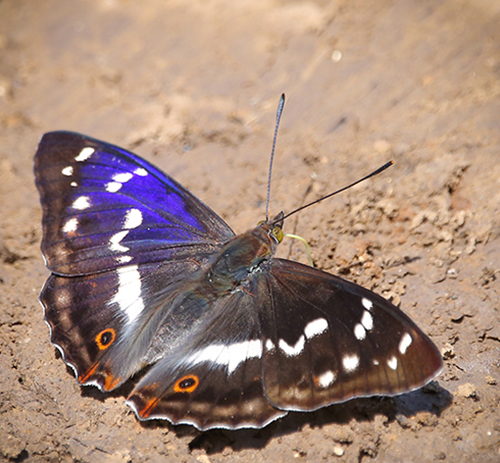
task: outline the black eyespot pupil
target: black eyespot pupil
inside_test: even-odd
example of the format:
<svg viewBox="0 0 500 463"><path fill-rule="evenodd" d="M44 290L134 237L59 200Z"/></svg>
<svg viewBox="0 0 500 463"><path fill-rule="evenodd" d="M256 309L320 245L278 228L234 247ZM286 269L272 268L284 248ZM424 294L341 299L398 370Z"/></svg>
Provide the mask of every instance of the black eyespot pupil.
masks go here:
<svg viewBox="0 0 500 463"><path fill-rule="evenodd" d="M191 387L195 384L195 380L192 378L187 378L179 382L179 388L184 389L190 388Z"/></svg>
<svg viewBox="0 0 500 463"><path fill-rule="evenodd" d="M110 331L106 331L101 334L100 341L102 345L108 345L112 340L112 334Z"/></svg>

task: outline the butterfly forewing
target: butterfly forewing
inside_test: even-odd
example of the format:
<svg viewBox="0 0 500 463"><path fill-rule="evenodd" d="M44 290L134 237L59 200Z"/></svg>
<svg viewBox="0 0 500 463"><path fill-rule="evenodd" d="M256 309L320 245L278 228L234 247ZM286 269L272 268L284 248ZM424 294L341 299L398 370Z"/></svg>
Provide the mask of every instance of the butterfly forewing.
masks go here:
<svg viewBox="0 0 500 463"><path fill-rule="evenodd" d="M214 251L234 235L229 226L212 211L171 178L140 158L120 148L85 136L69 132L51 132L42 137L35 159L35 175L44 213L43 220L44 234L42 248L48 267L55 273L71 275L95 273L125 265L169 261Z"/></svg>
<svg viewBox="0 0 500 463"><path fill-rule="evenodd" d="M287 260L274 259L267 274L272 310L261 310L265 349L264 358L264 384L267 397L273 405L279 408L294 410L312 410L331 403L341 402L353 397L377 395L393 395L418 388L430 381L440 371L442 364L441 357L435 346L407 316L388 301L368 290L322 271Z"/></svg>

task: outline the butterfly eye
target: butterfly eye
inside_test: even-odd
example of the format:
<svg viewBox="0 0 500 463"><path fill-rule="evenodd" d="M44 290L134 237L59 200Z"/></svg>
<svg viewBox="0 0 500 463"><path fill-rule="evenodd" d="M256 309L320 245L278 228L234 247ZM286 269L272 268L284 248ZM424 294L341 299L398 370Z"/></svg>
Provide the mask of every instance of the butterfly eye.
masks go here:
<svg viewBox="0 0 500 463"><path fill-rule="evenodd" d="M258 226L260 226L266 223L266 221L264 220L262 220L258 222Z"/></svg>
<svg viewBox="0 0 500 463"><path fill-rule="evenodd" d="M277 226L275 226L272 231L272 233L274 237L278 242L279 243L281 243L283 239L283 232L281 228Z"/></svg>

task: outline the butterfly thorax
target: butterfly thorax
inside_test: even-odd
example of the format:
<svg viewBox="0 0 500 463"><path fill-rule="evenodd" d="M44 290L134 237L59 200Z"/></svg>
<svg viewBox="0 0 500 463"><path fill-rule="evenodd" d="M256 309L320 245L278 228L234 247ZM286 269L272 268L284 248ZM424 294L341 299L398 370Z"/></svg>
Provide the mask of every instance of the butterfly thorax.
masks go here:
<svg viewBox="0 0 500 463"><path fill-rule="evenodd" d="M253 274L262 270L262 266L275 254L277 246L281 240L282 235L281 227L273 223L267 223L265 222L258 225L257 227L235 237L224 246L206 273L207 278L207 282L217 294L231 292L241 287Z"/></svg>

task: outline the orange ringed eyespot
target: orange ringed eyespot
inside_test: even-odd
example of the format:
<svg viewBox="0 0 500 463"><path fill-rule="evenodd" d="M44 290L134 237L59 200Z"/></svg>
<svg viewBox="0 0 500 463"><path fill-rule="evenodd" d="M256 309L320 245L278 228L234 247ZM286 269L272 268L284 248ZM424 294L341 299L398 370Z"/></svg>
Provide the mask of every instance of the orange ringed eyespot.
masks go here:
<svg viewBox="0 0 500 463"><path fill-rule="evenodd" d="M116 337L116 333L114 329L110 328L107 328L99 333L95 338L96 343L99 349L101 350L105 350L114 342Z"/></svg>
<svg viewBox="0 0 500 463"><path fill-rule="evenodd" d="M191 393L196 390L199 385L199 380L198 376L194 375L186 375L178 380L174 385L174 391L180 393Z"/></svg>

